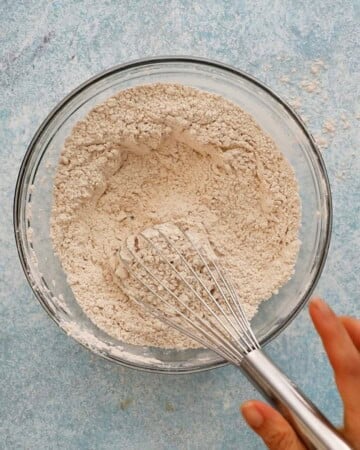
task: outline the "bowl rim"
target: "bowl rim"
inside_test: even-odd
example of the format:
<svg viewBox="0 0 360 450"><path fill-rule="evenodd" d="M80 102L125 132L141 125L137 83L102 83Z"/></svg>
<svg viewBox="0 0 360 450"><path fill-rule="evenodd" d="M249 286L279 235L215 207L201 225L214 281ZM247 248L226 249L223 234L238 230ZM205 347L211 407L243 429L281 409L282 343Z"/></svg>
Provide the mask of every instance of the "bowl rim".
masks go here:
<svg viewBox="0 0 360 450"><path fill-rule="evenodd" d="M69 102L92 84L118 72L154 64L181 63L199 64L221 70L245 79L263 90L282 106L298 125L308 141L315 157L324 183L325 203L328 213L324 238L317 270L311 283L303 296L283 323L274 330L264 339L260 342L261 346L268 344L284 330L296 317L307 303L318 282L323 270L329 250L333 220L332 196L328 174L323 158L315 140L302 119L292 107L269 87L255 77L242 70L215 60L194 56L174 56L168 55L142 58L116 65L102 71L86 80L75 88L68 94L55 106L41 123L30 142L21 163L15 187L13 205L13 226L17 251L24 274L32 291L37 299L48 314L63 332L67 334L49 307L43 293L35 286L30 273L24 250L24 245L18 229L20 225L20 207L22 195L25 187L25 177L29 161L41 136L53 119ZM185 374L204 371L224 366L230 363L223 360L207 363L191 369L184 369L152 368L134 363L102 353L97 352L70 335L74 340L88 350L112 362L134 369L155 373L178 374Z"/></svg>

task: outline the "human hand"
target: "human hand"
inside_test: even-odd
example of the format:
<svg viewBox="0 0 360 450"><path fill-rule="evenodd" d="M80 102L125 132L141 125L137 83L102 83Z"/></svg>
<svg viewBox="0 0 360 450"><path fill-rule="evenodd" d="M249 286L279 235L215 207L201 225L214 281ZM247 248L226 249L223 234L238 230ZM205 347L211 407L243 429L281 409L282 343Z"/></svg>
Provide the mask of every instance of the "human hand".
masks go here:
<svg viewBox="0 0 360 450"><path fill-rule="evenodd" d="M314 325L321 339L333 370L336 384L343 402L344 414L344 426L339 431L346 441L356 450L360 450L360 321L350 317L338 317L322 299L313 299L310 304L309 311ZM249 426L259 435L270 450L302 450L306 448L299 438L294 430L284 417L277 411L263 402L254 400L243 403L241 410L244 417Z"/></svg>

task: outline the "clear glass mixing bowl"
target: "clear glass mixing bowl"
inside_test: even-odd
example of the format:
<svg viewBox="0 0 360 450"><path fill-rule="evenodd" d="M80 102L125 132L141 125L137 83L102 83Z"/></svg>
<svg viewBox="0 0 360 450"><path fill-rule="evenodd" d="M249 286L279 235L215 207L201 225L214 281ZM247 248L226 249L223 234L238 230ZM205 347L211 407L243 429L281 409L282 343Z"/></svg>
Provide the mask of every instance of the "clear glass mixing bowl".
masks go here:
<svg viewBox="0 0 360 450"><path fill-rule="evenodd" d="M179 351L130 345L112 338L92 323L82 311L72 293L58 259L54 254L49 233L49 221L51 209L53 180L60 152L66 138L77 121L96 105L120 90L142 84L158 82L176 82L222 95L239 105L253 116L261 127L271 136L295 170L299 185L302 204L302 220L300 234L302 243L293 278L271 299L263 303L252 323L255 333L264 345L286 327L306 303L319 277L326 258L330 238L332 214L330 189L325 167L319 151L303 123L291 108L267 87L252 77L233 68L211 61L195 58L165 57L137 61L115 67L88 80L68 95L49 115L40 127L29 146L21 166L17 182L14 203L14 227L19 256L26 276L35 295L52 318L62 329L96 354L115 362L139 369L175 373L199 371L220 366L226 363L215 354L205 349Z"/></svg>

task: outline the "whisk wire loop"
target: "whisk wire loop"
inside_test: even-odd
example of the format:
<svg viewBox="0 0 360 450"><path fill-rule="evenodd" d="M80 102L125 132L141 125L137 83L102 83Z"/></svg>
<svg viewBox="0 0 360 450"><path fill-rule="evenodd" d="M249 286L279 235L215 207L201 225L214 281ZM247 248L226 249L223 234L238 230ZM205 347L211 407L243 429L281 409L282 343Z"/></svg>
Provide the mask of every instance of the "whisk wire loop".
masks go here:
<svg viewBox="0 0 360 450"><path fill-rule="evenodd" d="M210 327L208 323L195 312L189 305L184 302L170 290L168 286L153 273L135 254L132 250L128 249L129 252L133 258L150 276L160 286L190 314L191 320L182 312L180 308L177 308L160 295L140 277L133 271L130 272L133 277L163 304L170 308L179 316L186 321L187 324L196 329L199 333L207 338L209 342L215 344L214 351L220 355L220 352L224 353L225 349L227 354L231 355L231 360L240 361L242 357L242 354L236 346L223 335L218 327ZM168 324L175 326L175 323L177 329L181 328L184 333L187 329L176 324L176 320L167 319ZM193 335L192 338L199 342L199 339L197 335ZM201 324L201 328L196 322L196 319ZM166 317L166 313L161 315ZM221 357L226 357L222 353ZM146 303L142 301L141 303Z"/></svg>
<svg viewBox="0 0 360 450"><path fill-rule="evenodd" d="M191 307L192 303L186 302L172 289L171 284L167 283L151 270L131 248L126 248L135 264L131 264L119 255L128 272L162 306L161 310L139 296L131 295L131 299L144 307L155 316L167 324L190 337L202 345L212 350L224 358L236 364L240 363L244 355L260 347L241 305L233 285L213 258L193 242L188 233L178 228L181 235L188 242L206 271L208 278L212 283L213 289L209 288L204 280L204 274L199 274L197 270L177 246L160 229L156 229L157 236L161 237L167 247L173 254L178 256L181 266L186 269L186 274L178 269L161 248L143 233L138 235L151 249L155 251L160 259L183 286L203 309L206 315L202 314ZM150 278L151 283L144 281L145 277L140 275L134 266L143 269ZM168 301L159 291L166 293L173 302ZM188 281L188 275L195 284ZM150 284L155 282L155 288ZM162 309L166 306L166 312Z"/></svg>

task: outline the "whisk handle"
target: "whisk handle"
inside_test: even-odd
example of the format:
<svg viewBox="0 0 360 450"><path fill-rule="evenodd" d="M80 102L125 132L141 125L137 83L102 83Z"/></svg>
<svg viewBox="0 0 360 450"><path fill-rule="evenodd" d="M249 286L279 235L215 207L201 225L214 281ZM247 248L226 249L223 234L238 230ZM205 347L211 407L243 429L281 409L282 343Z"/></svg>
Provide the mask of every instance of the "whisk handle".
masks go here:
<svg viewBox="0 0 360 450"><path fill-rule="evenodd" d="M239 367L240 367L257 389L267 397L292 424L300 438L308 448L319 450L351 450L351 448L342 438L334 427L322 414L311 401L306 398L299 390L274 364L261 350L254 350L244 357Z"/></svg>

